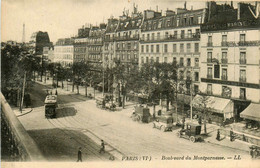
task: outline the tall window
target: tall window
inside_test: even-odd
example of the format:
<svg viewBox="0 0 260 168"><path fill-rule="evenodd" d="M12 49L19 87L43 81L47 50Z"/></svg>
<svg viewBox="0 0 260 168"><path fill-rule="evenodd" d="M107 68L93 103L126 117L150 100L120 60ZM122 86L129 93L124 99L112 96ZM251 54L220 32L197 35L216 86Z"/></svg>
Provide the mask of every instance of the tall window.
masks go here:
<svg viewBox="0 0 260 168"><path fill-rule="evenodd" d="M196 53L199 52L199 43L195 43L194 46L194 50Z"/></svg>
<svg viewBox="0 0 260 168"><path fill-rule="evenodd" d="M181 57L180 60L180 66L183 66L184 64L184 58Z"/></svg>
<svg viewBox="0 0 260 168"><path fill-rule="evenodd" d="M226 86L222 86L222 96L225 97L230 98L232 94L232 89L230 87Z"/></svg>
<svg viewBox="0 0 260 168"><path fill-rule="evenodd" d="M200 15L198 18L198 24L201 24L202 22L202 17Z"/></svg>
<svg viewBox="0 0 260 168"><path fill-rule="evenodd" d="M191 59L189 58L187 58L187 66L191 66Z"/></svg>
<svg viewBox="0 0 260 168"><path fill-rule="evenodd" d="M177 38L177 31L174 31L174 38Z"/></svg>
<svg viewBox="0 0 260 168"><path fill-rule="evenodd" d="M199 81L199 72L195 72L195 81Z"/></svg>
<svg viewBox="0 0 260 168"><path fill-rule="evenodd" d="M127 43L127 47L129 51L131 48L131 43Z"/></svg>
<svg viewBox="0 0 260 168"><path fill-rule="evenodd" d="M246 99L246 88L240 88L240 99Z"/></svg>
<svg viewBox="0 0 260 168"><path fill-rule="evenodd" d="M154 51L154 45L151 45L151 53L155 52Z"/></svg>
<svg viewBox="0 0 260 168"><path fill-rule="evenodd" d="M181 38L184 38L185 34L185 30L181 30Z"/></svg>
<svg viewBox="0 0 260 168"><path fill-rule="evenodd" d="M188 38L191 38L192 36L192 30L190 28L188 31Z"/></svg>
<svg viewBox="0 0 260 168"><path fill-rule="evenodd" d="M246 70L240 70L240 82L246 82Z"/></svg>
<svg viewBox="0 0 260 168"><path fill-rule="evenodd" d="M212 36L208 36L208 42L207 46L209 47L213 46L212 41Z"/></svg>
<svg viewBox="0 0 260 168"><path fill-rule="evenodd" d="M156 52L159 53L160 51L159 45L160 44L156 45Z"/></svg>
<svg viewBox="0 0 260 168"><path fill-rule="evenodd" d="M173 57L173 63L175 63L176 65L177 61L176 57Z"/></svg>
<svg viewBox="0 0 260 168"><path fill-rule="evenodd" d="M210 78L211 80L212 76L212 68L210 67L208 67L207 72L207 78Z"/></svg>
<svg viewBox="0 0 260 168"><path fill-rule="evenodd" d="M227 42L227 35L222 35L222 42Z"/></svg>
<svg viewBox="0 0 260 168"><path fill-rule="evenodd" d="M207 62L211 63L212 61L212 52L208 52L207 55Z"/></svg>
<svg viewBox="0 0 260 168"><path fill-rule="evenodd" d="M150 34L147 34L147 40L150 40Z"/></svg>
<svg viewBox="0 0 260 168"><path fill-rule="evenodd" d="M159 57L156 57L156 62L159 62Z"/></svg>
<svg viewBox="0 0 260 168"><path fill-rule="evenodd" d="M145 34L142 34L142 39L145 40Z"/></svg>
<svg viewBox="0 0 260 168"><path fill-rule="evenodd" d="M148 54L149 50L149 45L146 45L146 51Z"/></svg>
<svg viewBox="0 0 260 168"><path fill-rule="evenodd" d="M180 45L180 52L184 52L184 44L182 42Z"/></svg>
<svg viewBox="0 0 260 168"><path fill-rule="evenodd" d="M195 58L195 66L198 67L199 65L199 58Z"/></svg>
<svg viewBox="0 0 260 168"><path fill-rule="evenodd" d="M246 64L246 52L240 52L240 64Z"/></svg>
<svg viewBox="0 0 260 168"><path fill-rule="evenodd" d="M152 33L152 40L154 40L154 33Z"/></svg>
<svg viewBox="0 0 260 168"><path fill-rule="evenodd" d="M160 38L160 33L158 31L157 36L158 41Z"/></svg>
<svg viewBox="0 0 260 168"><path fill-rule="evenodd" d="M227 69L223 68L222 71L222 80L227 80Z"/></svg>
<svg viewBox="0 0 260 168"><path fill-rule="evenodd" d="M227 52L222 52L222 57L221 62L223 63L227 63Z"/></svg>
<svg viewBox="0 0 260 168"><path fill-rule="evenodd" d="M244 34L240 34L240 42L245 42L246 40L246 35Z"/></svg>
<svg viewBox="0 0 260 168"><path fill-rule="evenodd" d="M149 61L149 58L147 56L146 58L146 63L150 62Z"/></svg>
<svg viewBox="0 0 260 168"><path fill-rule="evenodd" d="M164 44L164 52L167 53L168 51L168 44Z"/></svg>
<svg viewBox="0 0 260 168"><path fill-rule="evenodd" d="M215 64L214 67L214 78L220 78L220 65L219 64Z"/></svg>
<svg viewBox="0 0 260 168"><path fill-rule="evenodd" d="M141 47L141 51L143 54L144 50L144 45L142 45Z"/></svg>
<svg viewBox="0 0 260 168"><path fill-rule="evenodd" d="M187 43L187 53L190 53L191 51L191 43Z"/></svg>
<svg viewBox="0 0 260 168"><path fill-rule="evenodd" d="M207 84L207 93L208 95L212 95L212 84Z"/></svg>
<svg viewBox="0 0 260 168"><path fill-rule="evenodd" d="M173 44L173 52L177 52L177 44Z"/></svg>

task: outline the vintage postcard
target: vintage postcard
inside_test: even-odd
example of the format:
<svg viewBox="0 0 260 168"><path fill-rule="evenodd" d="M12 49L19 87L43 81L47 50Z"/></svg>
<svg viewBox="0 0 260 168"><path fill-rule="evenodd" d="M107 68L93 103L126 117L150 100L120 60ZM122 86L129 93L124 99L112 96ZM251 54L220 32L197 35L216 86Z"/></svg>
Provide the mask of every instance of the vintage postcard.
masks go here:
<svg viewBox="0 0 260 168"><path fill-rule="evenodd" d="M1 165L6 168L27 167L151 167L259 167L260 155L260 1L213 1L145 0L1 0Z"/></svg>

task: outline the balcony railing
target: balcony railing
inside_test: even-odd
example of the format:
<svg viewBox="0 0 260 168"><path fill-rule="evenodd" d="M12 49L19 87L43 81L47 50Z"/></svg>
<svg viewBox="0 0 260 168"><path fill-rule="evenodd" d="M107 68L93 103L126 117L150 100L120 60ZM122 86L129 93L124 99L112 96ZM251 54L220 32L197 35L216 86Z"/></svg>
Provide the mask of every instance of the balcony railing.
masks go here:
<svg viewBox="0 0 260 168"><path fill-rule="evenodd" d="M189 34L178 34L168 35L164 35L156 36L153 38L142 37L141 40L142 41L171 41L186 40L199 40L200 36L200 34L198 33L189 33L191 34L187 33Z"/></svg>
<svg viewBox="0 0 260 168"><path fill-rule="evenodd" d="M221 79L223 80L227 80L227 76L222 76Z"/></svg>
<svg viewBox="0 0 260 168"><path fill-rule="evenodd" d="M238 44L238 46L256 46L260 45L260 41L239 41Z"/></svg>
<svg viewBox="0 0 260 168"><path fill-rule="evenodd" d="M231 95L224 92L223 93L222 91L221 96L225 98L230 98L231 96Z"/></svg>
<svg viewBox="0 0 260 168"><path fill-rule="evenodd" d="M207 95L212 95L213 94L211 90L207 90Z"/></svg>
<svg viewBox="0 0 260 168"><path fill-rule="evenodd" d="M240 77L239 80L241 82L246 82L246 78L242 77L244 78Z"/></svg>
<svg viewBox="0 0 260 168"><path fill-rule="evenodd" d="M207 58L207 62L210 63L212 63L212 58Z"/></svg>
<svg viewBox="0 0 260 168"><path fill-rule="evenodd" d="M208 74L207 77L208 79L212 79L213 78L212 74Z"/></svg>
<svg viewBox="0 0 260 168"><path fill-rule="evenodd" d="M126 40L138 40L139 39L139 35L134 35L132 36L125 36L115 37L115 40L121 41Z"/></svg>
<svg viewBox="0 0 260 168"><path fill-rule="evenodd" d="M227 41L223 41L222 43L221 41L221 46L226 47L228 46L228 42Z"/></svg>
<svg viewBox="0 0 260 168"><path fill-rule="evenodd" d="M184 65L183 61L182 63L181 61L179 64L180 67L183 67Z"/></svg>
<svg viewBox="0 0 260 168"><path fill-rule="evenodd" d="M213 45L213 43L212 42L208 42L207 45L207 47L212 47Z"/></svg>
<svg viewBox="0 0 260 168"><path fill-rule="evenodd" d="M223 64L227 64L228 63L228 59L221 59L221 63Z"/></svg>
<svg viewBox="0 0 260 168"><path fill-rule="evenodd" d="M247 63L246 59L240 59L239 62L241 64L246 64Z"/></svg>

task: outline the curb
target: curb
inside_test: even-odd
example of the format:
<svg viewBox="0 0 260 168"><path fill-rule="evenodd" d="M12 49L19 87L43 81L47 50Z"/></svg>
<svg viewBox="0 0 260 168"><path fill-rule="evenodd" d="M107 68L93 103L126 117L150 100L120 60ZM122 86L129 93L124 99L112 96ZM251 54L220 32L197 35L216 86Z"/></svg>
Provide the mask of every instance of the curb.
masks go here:
<svg viewBox="0 0 260 168"><path fill-rule="evenodd" d="M233 149L238 150L245 152L248 152L248 150L237 148L231 147L227 145L223 145L216 143L215 143L211 141L208 140L204 142L210 143L216 145L225 147Z"/></svg>
<svg viewBox="0 0 260 168"><path fill-rule="evenodd" d="M32 107L31 110L27 112L17 115L15 116L19 117L30 113L34 110L33 109Z"/></svg>

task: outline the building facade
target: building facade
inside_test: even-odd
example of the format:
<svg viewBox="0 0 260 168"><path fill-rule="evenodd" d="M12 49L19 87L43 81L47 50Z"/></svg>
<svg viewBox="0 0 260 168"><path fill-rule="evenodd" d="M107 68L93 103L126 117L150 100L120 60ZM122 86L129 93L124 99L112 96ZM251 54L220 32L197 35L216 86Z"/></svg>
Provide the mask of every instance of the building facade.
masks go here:
<svg viewBox="0 0 260 168"><path fill-rule="evenodd" d="M134 7L134 10L131 16L129 16L124 12L122 16L120 16L119 22L116 31L115 42L116 40L115 52L116 60L120 60L121 64L130 65L127 67L129 67L133 65L137 67L138 66L139 50L139 45L140 29L142 24L143 18L142 13L138 12L136 7Z"/></svg>
<svg viewBox="0 0 260 168"><path fill-rule="evenodd" d="M200 60L201 72L201 81L200 88L203 93L214 96L232 100L234 104L234 109L232 109L234 118L238 119L241 112L251 103L260 103L260 49L260 18L255 16L249 9L252 5L241 3L238 4L238 9L234 9L233 6L222 6L222 11L214 14L213 11L209 11L217 4L208 3L208 10L207 22L202 26L201 33L201 55L203 55ZM222 15L229 16L229 18L225 20L220 20L224 16Z"/></svg>
<svg viewBox="0 0 260 168"><path fill-rule="evenodd" d="M192 80L192 84L196 93L199 89L200 75L200 68L199 64L200 54L200 25L204 22L205 16L205 9L196 10L178 9L176 14L174 11L168 10L166 11L166 15L162 17L162 13L149 10L144 11L144 22L142 26L141 37L141 41L139 65L141 66L143 63L156 62L164 62L169 63L176 62L179 68L178 73L178 79L182 85L185 85L185 80ZM189 93L191 87L187 85L184 89Z"/></svg>
<svg viewBox="0 0 260 168"><path fill-rule="evenodd" d="M74 39L68 38L64 38L66 39L59 39L54 47L54 62L60 63L63 66L71 66L73 64L74 60L74 48L73 43L74 45Z"/></svg>

